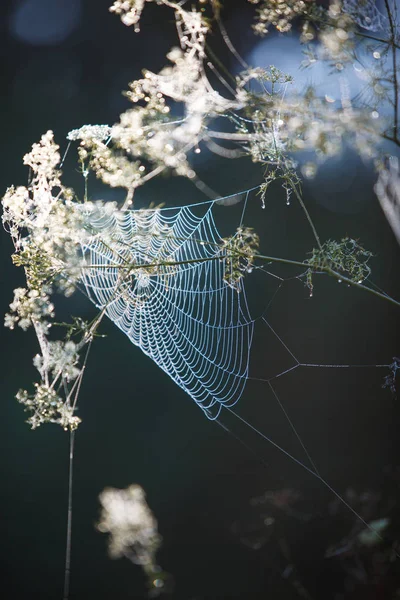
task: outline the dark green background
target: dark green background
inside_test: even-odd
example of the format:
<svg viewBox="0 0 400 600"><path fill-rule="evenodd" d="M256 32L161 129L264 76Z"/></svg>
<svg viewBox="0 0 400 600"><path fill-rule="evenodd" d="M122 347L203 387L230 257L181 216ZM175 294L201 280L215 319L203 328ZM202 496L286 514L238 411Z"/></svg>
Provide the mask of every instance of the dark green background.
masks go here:
<svg viewBox="0 0 400 600"><path fill-rule="evenodd" d="M316 598L327 599L344 584L333 562L322 561L324 549L349 530L353 518L343 510L342 532L334 531L325 514L332 495L317 481L228 414L222 414L222 422L250 447L251 451L204 416L195 403L108 321L102 326L107 338L94 343L80 396L79 413L83 422L76 434L71 600L145 598L145 579L139 567L107 558L106 537L94 531L99 512L97 496L105 486L123 487L135 482L143 485L164 541L158 562L175 577L175 599L234 598L296 598L294 590L278 576L285 567L273 540L257 553L243 545L232 530L233 522L245 523L254 516L248 500L270 489L290 487L302 492L302 509L313 515L309 528L293 518L286 525L295 563ZM64 42L51 46L32 46L13 39L7 23L17 2L0 4L1 97L1 190L28 182L21 156L50 128L63 149L67 132L86 123L114 123L127 104L119 92L146 67L157 71L164 63L165 52L175 43L171 13L160 8L147 6L140 35L135 35L107 11L110 0L84 0L80 27ZM13 398L18 388L29 388L36 375L31 358L38 351L33 333L0 329L1 348L0 459L2 588L6 599L61 599L62 590L67 500L68 434L48 424L33 433L25 423L22 409ZM398 464L399 405L381 385L385 370L372 368L343 370L299 369L276 381L276 389L325 479L342 494L350 484L360 491L367 488L381 489L384 466ZM298 280L286 283L271 304L267 319L301 362L365 364L390 363L398 351L399 308L321 277L317 279L313 299ZM341 176L340 162L330 172L322 170L315 184L305 186L305 198L323 239L347 235L360 239L373 253L373 280L388 293L400 298L398 271L400 252L372 191L373 173L352 155L345 156L355 172L351 190L334 188ZM294 201L289 208L277 184L271 188L265 211L253 194L245 222L256 227L262 238L262 250L272 255L303 259L313 243L303 215ZM305 460L287 423L265 385L250 383L236 411L299 458ZM251 187L261 182L261 168L246 162L235 163L203 155L197 169L206 182L222 195ZM292 362L266 326L257 326L251 373L265 378L290 367ZM137 207L152 201L173 205L204 200L198 189L179 179L162 179L137 192ZM23 284L23 274L11 265L12 244L5 232L1 232L0 313L6 312L15 287ZM245 2L230 2L225 20L240 50L246 53L256 41L250 32L250 11ZM258 307L267 304L277 286L273 278L249 278L249 295ZM56 303L63 319L74 313L87 318L95 313L83 295L60 300ZM71 150L65 166L66 182L83 191ZM237 224L237 209L220 209L218 213L222 229L230 232ZM88 192L95 198L105 196L97 181L92 180ZM294 273L270 267L286 278ZM211 39L214 49L223 52L217 39Z"/></svg>

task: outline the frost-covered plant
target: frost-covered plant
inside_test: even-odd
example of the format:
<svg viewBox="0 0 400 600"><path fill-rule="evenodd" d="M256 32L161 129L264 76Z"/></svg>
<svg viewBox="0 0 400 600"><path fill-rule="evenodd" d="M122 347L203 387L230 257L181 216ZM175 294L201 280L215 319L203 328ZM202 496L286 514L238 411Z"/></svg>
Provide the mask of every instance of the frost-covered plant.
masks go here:
<svg viewBox="0 0 400 600"><path fill-rule="evenodd" d="M33 363L40 375L40 382L35 384L33 393L23 390L18 391L17 400L31 413L28 422L33 429L46 422L58 423L65 429L75 429L81 421L74 413L85 367L86 356L81 356L84 349L89 347L102 315L89 324L81 319L76 319L67 326L67 334L63 340L49 340L55 314L55 308L51 296L57 292L69 296L73 293L81 274L82 262L79 246L93 234L86 227L85 216L78 203L73 198L73 192L62 185L58 168L60 156L51 131L43 135L39 143L33 145L32 151L24 156L24 163L31 168L32 178L28 187L9 188L2 200L3 208L2 222L13 239L15 251L12 258L15 265L24 267L27 287L14 289L14 298L10 305L10 312L5 315L5 326L13 329L17 326L24 330L34 327L41 352L33 358ZM85 209L90 212L90 202Z"/></svg>
<svg viewBox="0 0 400 600"><path fill-rule="evenodd" d="M366 250L355 240L348 238L343 238L340 242L329 240L323 244L321 248L313 250L311 258L306 261L309 266L307 273L307 284L310 290L311 296L313 289L313 274L321 270L326 272L331 270L355 283L360 284L372 273L368 263L373 254Z"/></svg>
<svg viewBox="0 0 400 600"><path fill-rule="evenodd" d="M88 352L108 304L91 323L74 318L63 339L51 339L55 315L54 293L71 295L82 278L83 269L97 267L86 263L81 248L95 240L119 261L116 293L129 298L133 279L142 283L143 294L135 299L135 308L146 302L146 285L151 274L161 275L166 287L178 264L166 261L131 264L110 233L94 226L98 206L88 201L87 179L91 171L109 187L121 187L127 192L122 207L114 203L100 203L100 208L118 220L124 210L132 206L136 189L165 171L188 179L203 189L209 189L196 173L193 155L205 149L227 158L247 157L263 169L259 189L263 207L270 182L281 181L288 203L292 195L299 201L311 228L315 245L309 259L296 261L259 255L257 233L242 224L233 236L221 240L212 259L225 261L223 284L239 291L243 277L259 262L279 261L302 267L311 293L313 289L313 274L320 271L398 303L362 284L370 274L370 253L352 238L322 242L301 196L301 176L312 177L323 160L342 151L343 146L350 144L364 157L375 160L379 174L375 190L391 226L400 241L399 210L399 169L396 160L383 161L381 143L384 139L400 147L398 69L399 33L395 1L384 0L386 14L382 14L371 0L332 0L326 9L313 0L246 0L255 6L255 32L264 36L271 27L284 34L301 24L300 38L304 45L303 67L320 60L327 61L341 78L339 103L313 86L297 92L291 78L272 65L267 70L247 65L236 51L221 20L223 3L216 0L200 0L187 10L185 2L166 0L116 0L109 10L137 32L147 2L165 6L174 13L178 43L167 53L165 66L157 73L144 69L142 77L129 83L126 95L132 105L114 125L85 125L70 132L67 139L78 144L78 158L85 183L84 203L78 201L73 191L62 185L59 148L49 130L23 159L33 172L29 186L9 187L3 198L3 223L14 243L13 263L25 269L26 287L16 289L5 322L6 327L34 328L41 352L33 358L40 377L32 393L20 389L16 398L30 414L28 421L33 429L46 422L56 423L73 432L80 422L75 412ZM126 556L144 568L153 591L163 588L163 574L154 561L160 542L157 524L138 485L124 490L107 489L99 498L104 507L98 529L111 534L110 552L113 557ZM207 36L214 26L220 30L223 40L244 69L237 77L229 75L207 46ZM368 92L353 100L347 91L346 68L350 63L362 70ZM394 392L398 359L384 383ZM391 116L383 118L378 110L383 100L391 104ZM364 69L360 56L367 51L377 63ZM168 227L151 234L166 239L172 237ZM150 238L142 229L137 234L144 249ZM302 164L299 153L306 151L307 157Z"/></svg>
<svg viewBox="0 0 400 600"><path fill-rule="evenodd" d="M251 3L257 5L257 21L254 27L254 31L261 36L267 34L270 26L274 27L280 32L284 33L290 31L292 27L292 21L298 17L306 18L320 13L314 0L247 0Z"/></svg>
<svg viewBox="0 0 400 600"><path fill-rule="evenodd" d="M36 384L34 393L30 394L25 390L20 390L16 398L31 414L28 421L34 429L44 422L57 422L65 428L75 429L81 420L73 414L84 368L79 365L79 351L91 340L87 330L80 342L76 343L68 335L64 341L49 341L49 334L54 316L54 306L50 296L57 290L69 296L73 291L78 277L79 259L77 248L86 234L81 217L72 198L72 192L61 184L60 174L57 169L60 159L58 148L53 139L53 133L49 130L24 158L24 164L31 166L32 178L29 187L8 188L3 200L3 223L12 236L15 249L13 261L16 265L24 267L26 278L26 288L17 288L14 292L14 299L10 305L10 312L5 317L5 325L11 329L18 326L24 330L33 325L39 344L41 353L34 358L34 365L40 373L41 382Z"/></svg>
<svg viewBox="0 0 400 600"><path fill-rule="evenodd" d="M143 78L130 83L126 95L136 106L123 112L107 141L88 135L81 138L80 157L107 185L125 187L128 191L128 203L132 200L134 189L165 170L197 181L191 159L192 150L200 151L203 145L225 157L249 155L253 161L268 165L267 181L292 169L291 153L301 149L316 152L316 162L341 151L343 142L352 142L363 155L373 157L377 155L382 125L366 106L354 106L343 87L342 107L338 107L329 97L319 95L313 87L302 93L288 93L287 86L291 79L272 67L268 70L249 68L236 78L235 86L225 80L218 64L213 64L207 52L206 41L213 17L220 24L220 6L211 1L211 20L206 18L204 12L184 9L181 3L160 0L156 2L174 10L180 47L171 49L167 57L171 64L156 74L145 69ZM313 61L327 59L340 71L346 61L357 60L354 50L356 22L353 11L347 10L336 0L326 9L305 1L279 2L257 2L259 23L279 25L286 32L295 16L305 17L309 33L302 36L307 43L314 37L310 32L311 25L318 34L319 43L308 51ZM133 0L128 2L115 2L111 10L120 15L125 24L138 27L145 2ZM227 117L233 125L232 131L215 130L210 126L215 117ZM216 74L225 87L224 95L210 83L209 73ZM170 111L172 104L181 106L182 119L171 118ZM232 51L236 52L224 30L224 39ZM236 154L225 142L240 146Z"/></svg>
<svg viewBox="0 0 400 600"><path fill-rule="evenodd" d="M366 264L359 246L346 241L321 243L301 196L301 173L306 177L313 177L320 161L341 151L343 144L351 144L365 157L378 159L382 136L399 145L397 72L398 26L389 0L385 1L387 15L381 19L368 0L362 1L357 12L353 2L333 0L327 9L307 0L251 1L256 5L257 31L264 34L272 25L282 32L289 31L297 17L302 19L302 41L314 44L309 56L330 61L340 71L347 60L357 61L356 40L364 41L356 27L371 29L379 22L388 39L373 39L384 51L373 50L374 58L392 56L392 63L383 62L384 70L372 72L374 98L390 96L393 83L393 127L378 116L374 102L357 106L350 97L343 82L341 105L311 87L301 93L291 90L292 78L272 66L267 69L248 67L237 53L221 21L222 5L214 0L187 11L183 3L166 0L117 0L109 10L120 16L124 24L138 30L141 16L147 1L163 5L174 12L179 45L167 54L168 64L157 73L145 70L142 78L130 83L126 95L134 106L121 114L119 122L114 125L86 125L69 133L68 140L78 143L78 157L86 185L84 211L70 189L63 186L59 169L60 155L51 132L47 132L24 158L24 163L31 168L33 176L29 187L9 187L3 198L3 223L10 233L15 246L14 263L25 268L27 286L16 290L4 323L10 328L34 326L41 353L33 360L41 379L32 395L22 389L17 398L31 413L30 422L33 428L46 421L53 421L75 428L79 419L73 415L84 369L83 349L90 344L104 312L91 324L76 321L69 326L64 340L50 341L49 335L55 312L52 296L55 292L72 295L84 267L80 247L91 237L100 235L89 223L88 215L97 209L87 198L88 175L91 171L106 184L127 190L123 209L132 205L136 188L166 170L208 188L198 178L193 165L193 154L205 147L225 157L247 156L264 168L264 180L259 187L262 203L272 180L280 180L289 200L293 193L300 203L312 228L316 244L311 258L303 262L308 268L308 285L312 290L312 273L320 268L338 278L340 273L350 273L350 281L364 281ZM236 288L244 274L251 270L254 260L263 260L257 255L258 237L243 226L233 237L221 241L221 248L227 262L225 283ZM228 83L218 63L213 64L205 41L214 22L219 26L224 40L246 69ZM395 232L398 228L397 199L398 177L396 163L392 161L390 168L381 167L376 192ZM120 267L120 293L131 281L130 268ZM298 151L308 151L307 161L299 165L295 156ZM171 107L181 106L181 118L171 117ZM216 118L226 120L227 128L213 127ZM112 247L113 241L102 231L102 244ZM210 80L211 72L223 85L217 90ZM121 207L108 203L107 211L118 211ZM174 272L174 265L161 266L166 273Z"/></svg>
<svg viewBox="0 0 400 600"><path fill-rule="evenodd" d="M222 240L221 249L221 255L225 260L225 265L224 282L235 290L240 291L240 282L247 273L251 273L253 269L254 263L259 247L259 236L250 228L241 226L237 230L234 236Z"/></svg>

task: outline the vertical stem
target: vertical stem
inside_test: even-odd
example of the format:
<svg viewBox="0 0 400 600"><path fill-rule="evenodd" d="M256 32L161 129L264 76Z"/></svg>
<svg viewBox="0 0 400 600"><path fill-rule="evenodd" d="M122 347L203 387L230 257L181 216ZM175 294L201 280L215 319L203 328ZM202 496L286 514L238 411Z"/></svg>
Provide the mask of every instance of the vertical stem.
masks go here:
<svg viewBox="0 0 400 600"><path fill-rule="evenodd" d="M322 245L314 224L308 211L301 196L301 195L295 185L291 185L292 189L294 193L300 204L300 205L304 212L311 228L315 239L320 250L322 249Z"/></svg>
<svg viewBox="0 0 400 600"><path fill-rule="evenodd" d="M133 198L135 190L135 189L132 185L132 187L128 189L127 193L126 198L122 207L122 210L125 210L131 207L132 207L133 202Z"/></svg>
<svg viewBox="0 0 400 600"><path fill-rule="evenodd" d="M64 583L63 600L68 600L69 598L70 579L71 567L71 550L72 528L72 494L73 472L74 442L75 431L70 431L69 461L68 497L67 527L66 552L64 578Z"/></svg>
<svg viewBox="0 0 400 600"><path fill-rule="evenodd" d="M393 74L394 96L394 115L393 136L396 141L398 138L398 115L399 95L397 75L397 52L395 40L395 29L396 29L391 10L389 3L389 0L384 0L386 10L388 17L391 35L390 41L392 53Z"/></svg>

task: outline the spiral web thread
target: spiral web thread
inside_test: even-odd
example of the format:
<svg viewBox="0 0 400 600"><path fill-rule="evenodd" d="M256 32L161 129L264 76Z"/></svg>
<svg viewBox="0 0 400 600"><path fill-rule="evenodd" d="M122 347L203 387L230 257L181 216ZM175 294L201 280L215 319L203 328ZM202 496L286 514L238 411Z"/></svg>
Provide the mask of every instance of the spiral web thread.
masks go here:
<svg viewBox="0 0 400 600"><path fill-rule="evenodd" d="M86 267L82 271L82 279L91 300L148 356L162 369L198 404L210 419L217 418L223 406L233 406L240 398L248 376L249 356L254 324L248 309L245 293L241 282L237 291L223 281L227 262L221 253L221 238L213 217L214 201L201 204L176 208L119 211L111 210L106 205L87 212L86 218L93 236L81 246Z"/></svg>

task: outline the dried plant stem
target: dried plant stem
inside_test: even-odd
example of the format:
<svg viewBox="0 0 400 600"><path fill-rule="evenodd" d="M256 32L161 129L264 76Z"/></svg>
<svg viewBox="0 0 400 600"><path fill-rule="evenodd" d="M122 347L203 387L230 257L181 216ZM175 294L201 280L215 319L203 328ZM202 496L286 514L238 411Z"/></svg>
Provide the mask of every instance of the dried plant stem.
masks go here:
<svg viewBox="0 0 400 600"><path fill-rule="evenodd" d="M398 141L398 115L399 95L397 73L397 47L395 41L395 34L396 30L391 9L390 10L389 0L384 0L386 10L388 17L391 36L390 42L392 54L392 58L394 97L393 101L394 107L394 112L393 135L394 140Z"/></svg>
<svg viewBox="0 0 400 600"><path fill-rule="evenodd" d="M67 524L66 554L65 560L64 583L63 600L68 600L69 597L71 566L71 552L72 530L72 502L73 480L73 468L74 446L75 431L71 430L70 433L69 462L68 494Z"/></svg>
<svg viewBox="0 0 400 600"><path fill-rule="evenodd" d="M122 265L116 264L101 265L91 264L83 265L82 268L97 269L106 268L125 269L130 273L138 269L162 267L167 267L216 261L220 261L222 256L214 256L205 258L191 259L180 261L167 261L147 264L143 265L131 264ZM318 268L318 272L327 274L338 281L350 286L360 289L400 307L400 302L389 296L355 281L334 270L332 267L322 265ZM254 259L264 262L268 262L284 264L301 267L307 269L311 268L307 261L300 261L258 254L256 254ZM241 255L241 252L236 252L235 255ZM106 310L103 308L102 316Z"/></svg>

